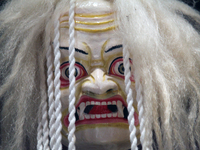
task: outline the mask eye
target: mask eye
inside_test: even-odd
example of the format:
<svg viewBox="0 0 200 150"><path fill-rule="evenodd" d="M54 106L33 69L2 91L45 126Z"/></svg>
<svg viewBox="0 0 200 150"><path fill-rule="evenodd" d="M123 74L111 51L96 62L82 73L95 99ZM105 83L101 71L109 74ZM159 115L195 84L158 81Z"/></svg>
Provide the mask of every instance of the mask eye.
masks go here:
<svg viewBox="0 0 200 150"><path fill-rule="evenodd" d="M118 57L114 59L111 64L109 68L109 75L111 75L122 78L123 80L124 78L124 71L125 71L123 63L123 57ZM132 75L130 78L133 83L134 81L134 79ZM131 58L130 60L130 64L132 64ZM131 71L131 66L130 69Z"/></svg>
<svg viewBox="0 0 200 150"><path fill-rule="evenodd" d="M124 67L122 62L118 67L118 71L119 73L124 75Z"/></svg>
<svg viewBox="0 0 200 150"><path fill-rule="evenodd" d="M60 76L61 84L61 88L64 87L68 87L69 85L69 62L64 62L66 63L61 64L60 68L61 72L61 78ZM75 65L75 75L76 81L83 78L84 76L85 78L88 74L86 70L83 65L78 62L76 62Z"/></svg>

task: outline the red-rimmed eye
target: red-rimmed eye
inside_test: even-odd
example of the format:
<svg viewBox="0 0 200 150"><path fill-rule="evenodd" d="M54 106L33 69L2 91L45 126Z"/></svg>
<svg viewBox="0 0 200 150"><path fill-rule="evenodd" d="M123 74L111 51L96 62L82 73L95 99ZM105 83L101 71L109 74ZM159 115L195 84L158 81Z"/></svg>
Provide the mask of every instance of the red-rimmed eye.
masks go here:
<svg viewBox="0 0 200 150"><path fill-rule="evenodd" d="M118 57L114 59L111 64L109 68L109 75L113 75L121 78L124 79L124 71L125 71L123 63L123 57ZM134 82L134 78L132 74L130 78L132 82ZM130 60L131 65L132 63L131 58Z"/></svg>
<svg viewBox="0 0 200 150"><path fill-rule="evenodd" d="M61 72L61 78L60 76L61 84L61 88L64 87L68 87L69 85L69 62L64 62L66 63L61 64L60 68ZM76 62L75 65L75 74L76 80L78 80L88 75L87 71L86 70L83 65L78 62Z"/></svg>

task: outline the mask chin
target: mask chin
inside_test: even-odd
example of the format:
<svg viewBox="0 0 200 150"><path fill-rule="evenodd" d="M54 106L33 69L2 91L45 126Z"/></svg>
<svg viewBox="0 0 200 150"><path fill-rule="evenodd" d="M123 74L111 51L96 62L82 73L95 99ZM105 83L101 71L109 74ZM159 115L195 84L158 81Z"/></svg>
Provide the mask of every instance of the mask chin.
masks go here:
<svg viewBox="0 0 200 150"><path fill-rule="evenodd" d="M89 128L82 130L80 130L75 133L76 137L76 146L78 150L86 150L90 149L101 150L125 150L130 148L128 124L127 127L128 128L108 127L110 126L104 127L98 127L98 124L97 127L93 128ZM68 142L66 138L64 136L63 141L63 143L66 147L68 144Z"/></svg>

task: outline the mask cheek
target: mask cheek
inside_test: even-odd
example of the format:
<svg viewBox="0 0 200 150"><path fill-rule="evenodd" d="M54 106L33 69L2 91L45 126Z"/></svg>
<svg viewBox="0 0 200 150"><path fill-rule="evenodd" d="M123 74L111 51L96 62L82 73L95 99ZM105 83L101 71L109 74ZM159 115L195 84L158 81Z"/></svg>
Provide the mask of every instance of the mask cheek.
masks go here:
<svg viewBox="0 0 200 150"><path fill-rule="evenodd" d="M69 103L68 101L69 97L69 89L65 89L61 90L61 103L62 107L61 110L62 112L67 109L68 109Z"/></svg>

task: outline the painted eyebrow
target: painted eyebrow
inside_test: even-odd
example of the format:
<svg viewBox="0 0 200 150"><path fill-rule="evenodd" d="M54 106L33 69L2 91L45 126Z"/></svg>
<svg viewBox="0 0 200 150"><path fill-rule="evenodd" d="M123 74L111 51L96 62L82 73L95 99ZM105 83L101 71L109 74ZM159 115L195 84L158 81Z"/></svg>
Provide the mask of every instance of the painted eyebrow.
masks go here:
<svg viewBox="0 0 200 150"><path fill-rule="evenodd" d="M81 53L85 55L88 55L88 53L82 50L75 48L75 51ZM58 47L61 49L65 50L69 50L69 47Z"/></svg>
<svg viewBox="0 0 200 150"><path fill-rule="evenodd" d="M123 45L117 45L112 47L106 51L104 52L107 53L115 49L117 49L123 47Z"/></svg>

